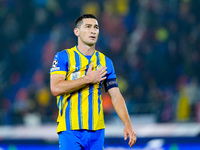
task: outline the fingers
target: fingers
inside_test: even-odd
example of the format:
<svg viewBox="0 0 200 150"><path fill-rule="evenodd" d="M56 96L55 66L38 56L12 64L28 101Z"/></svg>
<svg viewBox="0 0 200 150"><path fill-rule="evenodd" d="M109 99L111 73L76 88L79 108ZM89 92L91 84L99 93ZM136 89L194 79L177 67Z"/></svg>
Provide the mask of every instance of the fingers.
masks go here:
<svg viewBox="0 0 200 150"><path fill-rule="evenodd" d="M136 139L136 134L134 133L132 134L131 135L129 140L129 144L131 148L135 143L137 138Z"/></svg>
<svg viewBox="0 0 200 150"><path fill-rule="evenodd" d="M106 79L106 76L105 76L107 73L106 69L108 68L106 67L101 67L99 70L99 72L101 76L101 80L99 81L102 81Z"/></svg>
<svg viewBox="0 0 200 150"><path fill-rule="evenodd" d="M104 66L100 68L99 67L98 71L102 76L106 75L107 71L106 72L107 67Z"/></svg>
<svg viewBox="0 0 200 150"><path fill-rule="evenodd" d="M129 143L128 143L130 146L130 148L133 144L133 137L131 133L129 136Z"/></svg>
<svg viewBox="0 0 200 150"><path fill-rule="evenodd" d="M127 134L128 133L124 132L124 140L127 140Z"/></svg>
<svg viewBox="0 0 200 150"><path fill-rule="evenodd" d="M106 76L105 76L107 73L106 69L108 68L104 66L103 66L101 67L97 70L95 71L97 71L100 78L99 82L100 81L102 81L106 79Z"/></svg>
<svg viewBox="0 0 200 150"><path fill-rule="evenodd" d="M108 77L103 77L103 79L102 77L100 81L102 81L106 79Z"/></svg>
<svg viewBox="0 0 200 150"><path fill-rule="evenodd" d="M98 71L101 75L102 74L105 72L108 73L106 71L107 67L103 66L99 68ZM91 62L91 64L89 66L88 70L93 70L93 62ZM104 75L105 75L105 74L104 73Z"/></svg>
<svg viewBox="0 0 200 150"><path fill-rule="evenodd" d="M93 69L93 61L89 66L88 71Z"/></svg>
<svg viewBox="0 0 200 150"><path fill-rule="evenodd" d="M92 61L91 64L90 64L88 69L87 72L86 76L88 77L88 82L94 84L102 81L106 79L107 77L106 78L107 70L106 72L107 67L103 66L96 70L96 68L94 71L94 64Z"/></svg>
<svg viewBox="0 0 200 150"><path fill-rule="evenodd" d="M135 143L137 138L136 139L136 135L133 131L133 133L129 133L125 132L124 135L124 140L127 140L127 136L129 136L129 140L128 144L131 148Z"/></svg>
<svg viewBox="0 0 200 150"><path fill-rule="evenodd" d="M106 75L107 73L107 71L103 71L105 72L100 73L102 77Z"/></svg>
<svg viewBox="0 0 200 150"><path fill-rule="evenodd" d="M98 70L100 74L104 73L106 71L107 67L104 66L98 69Z"/></svg>
<svg viewBox="0 0 200 150"><path fill-rule="evenodd" d="M129 141L129 143L128 143L130 147L132 147L136 141L132 138L130 138Z"/></svg>

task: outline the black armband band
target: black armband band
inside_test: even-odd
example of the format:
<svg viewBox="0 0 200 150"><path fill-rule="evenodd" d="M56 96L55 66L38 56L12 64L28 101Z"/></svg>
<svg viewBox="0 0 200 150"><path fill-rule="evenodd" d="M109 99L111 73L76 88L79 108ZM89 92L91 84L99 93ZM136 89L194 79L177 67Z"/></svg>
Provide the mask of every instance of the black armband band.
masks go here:
<svg viewBox="0 0 200 150"><path fill-rule="evenodd" d="M116 78L111 78L113 79L106 79L105 84L105 90L106 92L110 89L114 87L118 87L118 82L117 84Z"/></svg>

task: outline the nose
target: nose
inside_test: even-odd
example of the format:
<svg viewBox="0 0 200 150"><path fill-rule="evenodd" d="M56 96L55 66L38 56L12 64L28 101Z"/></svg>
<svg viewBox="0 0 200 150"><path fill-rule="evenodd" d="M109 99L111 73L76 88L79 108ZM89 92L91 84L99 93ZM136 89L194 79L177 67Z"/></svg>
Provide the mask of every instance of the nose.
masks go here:
<svg viewBox="0 0 200 150"><path fill-rule="evenodd" d="M96 32L97 32L95 28L91 28L91 32L90 30L91 34L96 34Z"/></svg>
<svg viewBox="0 0 200 150"><path fill-rule="evenodd" d="M91 34L95 35L97 33L95 31L91 31Z"/></svg>

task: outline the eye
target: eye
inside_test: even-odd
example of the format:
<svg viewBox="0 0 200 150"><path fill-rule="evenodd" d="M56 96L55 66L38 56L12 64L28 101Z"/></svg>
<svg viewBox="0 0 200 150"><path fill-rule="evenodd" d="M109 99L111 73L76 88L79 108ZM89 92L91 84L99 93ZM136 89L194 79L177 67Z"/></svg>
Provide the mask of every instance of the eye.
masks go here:
<svg viewBox="0 0 200 150"><path fill-rule="evenodd" d="M88 24L84 27L89 28L92 26Z"/></svg>

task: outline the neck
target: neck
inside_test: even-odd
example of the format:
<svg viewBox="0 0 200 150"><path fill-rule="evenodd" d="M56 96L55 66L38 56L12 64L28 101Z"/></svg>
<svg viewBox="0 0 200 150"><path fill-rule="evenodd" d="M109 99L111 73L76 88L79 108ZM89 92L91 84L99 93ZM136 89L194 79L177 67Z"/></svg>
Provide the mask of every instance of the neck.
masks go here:
<svg viewBox="0 0 200 150"><path fill-rule="evenodd" d="M94 53L95 49L95 44L91 46L81 43L80 44L79 42L77 47L79 51L85 55L92 55Z"/></svg>

